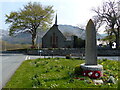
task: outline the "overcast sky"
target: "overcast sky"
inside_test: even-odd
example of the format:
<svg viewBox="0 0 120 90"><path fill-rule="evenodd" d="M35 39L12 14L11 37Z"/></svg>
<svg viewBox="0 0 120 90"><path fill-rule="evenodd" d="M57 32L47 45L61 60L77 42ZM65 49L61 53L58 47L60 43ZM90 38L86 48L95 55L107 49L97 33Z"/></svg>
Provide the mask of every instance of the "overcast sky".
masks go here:
<svg viewBox="0 0 120 90"><path fill-rule="evenodd" d="M10 14L11 11L18 11L21 7L22 9L24 4L25 6L28 2L32 1L30 2L39 2L44 5L53 5L53 8L56 12L58 16L58 24L65 24L70 25L77 26L78 24L82 26L86 26L87 23L90 18L96 14L92 11L92 8L95 8L101 5L104 1L109 1L107 0L0 0L0 22L3 24L0 24L0 29L5 29L6 31L9 27L8 23L6 26L5 21L5 14ZM54 24L54 20L53 18L53 22ZM99 32L102 33L104 32Z"/></svg>

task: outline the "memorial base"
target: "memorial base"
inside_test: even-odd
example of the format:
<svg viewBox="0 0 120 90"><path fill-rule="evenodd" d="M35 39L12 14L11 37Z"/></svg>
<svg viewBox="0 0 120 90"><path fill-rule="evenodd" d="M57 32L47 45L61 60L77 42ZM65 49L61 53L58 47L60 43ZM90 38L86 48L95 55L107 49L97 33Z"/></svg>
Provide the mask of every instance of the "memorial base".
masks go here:
<svg viewBox="0 0 120 90"><path fill-rule="evenodd" d="M87 76L91 78L101 78L99 77L103 76L103 66L98 64L99 65L89 65L81 64L80 66L82 70L82 72L81 72L83 76Z"/></svg>

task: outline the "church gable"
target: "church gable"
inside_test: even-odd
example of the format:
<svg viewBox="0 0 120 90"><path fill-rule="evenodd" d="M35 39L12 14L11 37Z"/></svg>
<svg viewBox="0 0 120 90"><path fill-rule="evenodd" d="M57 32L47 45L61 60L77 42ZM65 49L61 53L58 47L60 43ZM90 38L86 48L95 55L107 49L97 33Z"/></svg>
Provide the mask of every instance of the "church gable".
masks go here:
<svg viewBox="0 0 120 90"><path fill-rule="evenodd" d="M66 40L66 38L63 34L58 28L57 21L57 14L56 17L55 23L45 35L43 36L42 41L42 47L45 48L65 48L67 43ZM70 41L69 40L69 42L70 42ZM72 44L71 43L71 45L72 45Z"/></svg>
<svg viewBox="0 0 120 90"><path fill-rule="evenodd" d="M43 37L43 38L47 36L49 34L53 33L53 32L65 38L65 37L62 32L58 29L58 25L56 26L57 25L53 25L46 33Z"/></svg>
<svg viewBox="0 0 120 90"><path fill-rule="evenodd" d="M59 29L58 30L58 26L57 25L53 25L48 32L44 35L42 39L43 39L43 47L47 47L48 49L48 47L53 48L64 47L64 43L66 39Z"/></svg>

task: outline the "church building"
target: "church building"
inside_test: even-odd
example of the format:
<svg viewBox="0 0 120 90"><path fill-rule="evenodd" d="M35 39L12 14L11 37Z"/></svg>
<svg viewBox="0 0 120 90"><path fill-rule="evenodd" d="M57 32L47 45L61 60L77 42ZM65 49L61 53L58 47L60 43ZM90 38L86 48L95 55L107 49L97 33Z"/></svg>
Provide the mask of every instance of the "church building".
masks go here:
<svg viewBox="0 0 120 90"><path fill-rule="evenodd" d="M68 40L59 29L57 23L57 16L56 14L55 23L45 34L42 38L42 47L45 48L72 48L73 46L73 40L71 39Z"/></svg>

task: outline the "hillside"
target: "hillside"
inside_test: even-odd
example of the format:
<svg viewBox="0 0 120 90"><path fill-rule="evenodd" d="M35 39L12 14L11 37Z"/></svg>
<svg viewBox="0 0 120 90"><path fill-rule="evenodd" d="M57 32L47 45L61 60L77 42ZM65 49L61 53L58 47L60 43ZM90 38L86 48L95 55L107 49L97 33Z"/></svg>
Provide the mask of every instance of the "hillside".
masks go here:
<svg viewBox="0 0 120 90"><path fill-rule="evenodd" d="M2 41L7 41L8 43L15 44L31 44L31 36L28 32L22 33L18 33L17 35L13 36L9 36L8 31L6 30L0 30L1 35L0 39L4 40ZM74 35L78 36L80 38L85 39L85 30L84 29L80 29L79 27L68 25L59 25L58 27L60 31L65 35L63 36L70 37L68 36ZM37 43L41 43L41 40L42 36L49 30L45 31L40 31L38 34ZM97 33L97 38L104 38L99 34Z"/></svg>

